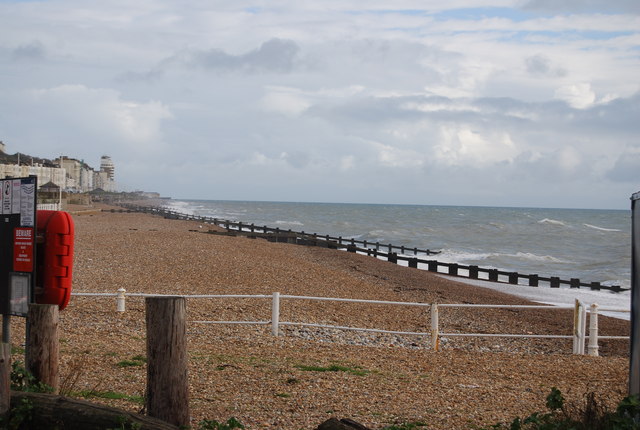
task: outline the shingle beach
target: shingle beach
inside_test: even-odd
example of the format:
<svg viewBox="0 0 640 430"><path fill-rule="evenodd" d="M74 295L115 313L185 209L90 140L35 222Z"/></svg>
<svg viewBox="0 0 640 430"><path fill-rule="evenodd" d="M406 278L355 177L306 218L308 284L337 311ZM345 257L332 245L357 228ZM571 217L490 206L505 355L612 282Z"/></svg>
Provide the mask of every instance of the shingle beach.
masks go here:
<svg viewBox="0 0 640 430"><path fill-rule="evenodd" d="M579 400L592 390L611 407L627 394L628 340L600 341L600 357L572 355L571 340L554 340L454 337L442 339L440 352L431 349L430 338L284 326L280 337L272 336L270 325L239 326L196 323L208 320L269 320L271 313L269 299L187 299L190 402L193 425L205 418L222 421L234 416L249 429L313 429L330 417L349 418L375 429L396 423L422 422L430 429L462 429L488 425L545 410L545 398L553 386L560 389L569 402ZM198 294L282 294L430 303L531 304L525 300L364 256L329 249L206 234L212 226L142 214L105 212L99 207L69 207L76 225L74 293L114 293L121 287L132 293L191 295ZM60 316L62 388L73 395L111 392L129 396L119 400L96 398L90 400L139 412L145 389L145 323L143 298L129 297L125 313L116 312L115 297L74 297ZM428 333L430 325L428 308L283 300L281 320ZM573 316L569 310L479 310L444 308L440 313L441 330L448 332L570 334ZM630 322L600 317L601 335L628 335ZM24 344L23 321L14 318L13 344ZM17 350L13 360L23 359Z"/></svg>

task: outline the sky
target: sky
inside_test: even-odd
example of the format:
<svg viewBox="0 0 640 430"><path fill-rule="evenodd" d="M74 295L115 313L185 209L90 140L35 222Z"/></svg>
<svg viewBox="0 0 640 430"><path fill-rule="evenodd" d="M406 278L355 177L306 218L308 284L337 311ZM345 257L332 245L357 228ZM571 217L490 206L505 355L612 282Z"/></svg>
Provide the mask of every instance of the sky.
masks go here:
<svg viewBox="0 0 640 430"><path fill-rule="evenodd" d="M142 190L182 199L290 201L630 209L630 196L640 190L640 2L636 0L315 0L180 0L84 0L0 1L0 137L10 155L17 152L46 158L69 157L82 160L98 170L102 154L112 158L119 187L124 191Z"/></svg>

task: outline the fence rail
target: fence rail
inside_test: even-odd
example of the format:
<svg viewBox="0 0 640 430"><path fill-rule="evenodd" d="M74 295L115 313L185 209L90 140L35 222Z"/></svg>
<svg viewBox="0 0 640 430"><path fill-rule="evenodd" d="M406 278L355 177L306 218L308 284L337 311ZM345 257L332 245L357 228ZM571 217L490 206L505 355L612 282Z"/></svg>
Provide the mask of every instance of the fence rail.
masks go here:
<svg viewBox="0 0 640 430"><path fill-rule="evenodd" d="M432 259L417 258L420 256L433 256L441 252L428 249L421 249L356 239L287 230L209 217L182 213L164 208L152 206L144 206L122 203L123 209L111 209L110 212L140 212L162 216L169 219L192 220L225 228L227 232L208 231L212 234L221 234L242 235L252 238L260 237L276 242L282 242L339 249L345 249L349 252L364 254L389 261L396 264L403 261L408 267L424 269L433 272L471 279L516 285L527 285L531 287L539 287L542 282L552 288L559 288L563 285L572 288L588 287L592 290L609 290L613 292L620 292L630 290L617 285L604 285L599 282L584 282L576 278L567 280L552 276L547 277L536 274L523 274L491 268L483 268L478 266L443 262Z"/></svg>
<svg viewBox="0 0 640 430"><path fill-rule="evenodd" d="M285 295L275 292L270 295L241 295L237 294L217 295L172 295L133 293L127 293L123 287L115 293L71 293L75 296L98 297L116 297L116 310L124 313L126 309L126 297L180 297L196 299L271 299L271 318L257 321L210 321L200 320L191 322L195 324L256 325L271 325L271 334L278 337L281 333L280 326L291 326L312 327L365 332L404 335L413 335L431 337L431 348L438 351L441 337L466 337L558 339L573 339L573 353L581 355L585 353L586 340L590 341L587 348L589 355L598 356L598 339L629 339L629 336L599 336L598 331L598 311L629 312L631 309L601 308L595 303L588 307L576 298L575 306L476 304L445 304L389 301L343 298ZM362 303L378 305L391 305L430 308L431 330L427 332L402 331L301 322L281 321L280 314L282 300L296 300ZM529 334L440 332L439 313L442 308L472 308L552 310L561 309L573 310L573 326L571 334ZM589 333L587 336L587 314L589 314Z"/></svg>

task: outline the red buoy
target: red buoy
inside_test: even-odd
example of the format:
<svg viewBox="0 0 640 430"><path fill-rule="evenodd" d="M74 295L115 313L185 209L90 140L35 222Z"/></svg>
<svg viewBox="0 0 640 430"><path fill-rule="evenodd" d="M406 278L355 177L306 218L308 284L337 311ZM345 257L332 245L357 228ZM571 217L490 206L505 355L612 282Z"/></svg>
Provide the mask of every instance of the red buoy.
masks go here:
<svg viewBox="0 0 640 430"><path fill-rule="evenodd" d="M71 215L63 211L37 210L37 234L44 237L44 243L37 244L36 270L36 304L57 304L60 310L64 309L69 303L72 289L72 277L75 229Z"/></svg>

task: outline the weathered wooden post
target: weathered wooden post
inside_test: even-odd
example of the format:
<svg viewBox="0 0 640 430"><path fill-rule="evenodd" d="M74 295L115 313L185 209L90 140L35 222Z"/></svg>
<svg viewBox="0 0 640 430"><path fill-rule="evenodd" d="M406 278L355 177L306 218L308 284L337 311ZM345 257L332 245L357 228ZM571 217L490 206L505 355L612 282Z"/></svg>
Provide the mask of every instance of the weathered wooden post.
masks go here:
<svg viewBox="0 0 640 430"><path fill-rule="evenodd" d="M434 272L438 272L438 261L434 260L429 260L428 263L428 271Z"/></svg>
<svg viewBox="0 0 640 430"><path fill-rule="evenodd" d="M531 274L530 276L529 274L529 286L536 287L540 286L539 285L539 275L535 274Z"/></svg>
<svg viewBox="0 0 640 430"><path fill-rule="evenodd" d="M26 369L34 376L36 380L53 388L55 394L59 393L59 369L58 365L59 357L59 336L58 332L59 318L59 306L47 304L29 304L28 315L28 320L30 324L30 329L26 351Z"/></svg>
<svg viewBox="0 0 640 430"><path fill-rule="evenodd" d="M580 288L580 279L576 278L571 278L570 281L570 288Z"/></svg>
<svg viewBox="0 0 640 430"><path fill-rule="evenodd" d="M11 350L10 343L1 342L0 347L0 417L4 416L10 409L10 384L11 362L10 364L11 356Z"/></svg>
<svg viewBox="0 0 640 430"><path fill-rule="evenodd" d="M518 284L518 282L519 274L516 272L510 272L508 276L508 282L511 284Z"/></svg>
<svg viewBox="0 0 640 430"><path fill-rule="evenodd" d="M497 269L489 269L488 271L489 281L496 282L498 282L499 278L499 274Z"/></svg>
<svg viewBox="0 0 640 430"><path fill-rule="evenodd" d="M145 301L146 309L147 351L147 386L146 407L148 415L165 421L178 426L188 426L190 422L188 387L188 360L186 340L186 300L182 297L147 297Z"/></svg>
<svg viewBox="0 0 640 430"><path fill-rule="evenodd" d="M560 286L560 281L559 277L551 277L550 280L550 287L553 288L559 288Z"/></svg>
<svg viewBox="0 0 640 430"><path fill-rule="evenodd" d="M458 276L458 271L459 265L455 263L453 263L448 266L448 274L454 276Z"/></svg>
<svg viewBox="0 0 640 430"><path fill-rule="evenodd" d="M469 269L469 278L472 279L478 279L479 269L480 268L476 265L470 265L468 271Z"/></svg>

